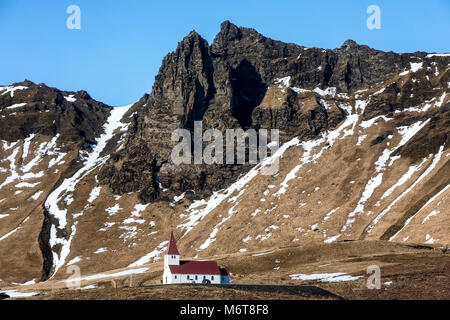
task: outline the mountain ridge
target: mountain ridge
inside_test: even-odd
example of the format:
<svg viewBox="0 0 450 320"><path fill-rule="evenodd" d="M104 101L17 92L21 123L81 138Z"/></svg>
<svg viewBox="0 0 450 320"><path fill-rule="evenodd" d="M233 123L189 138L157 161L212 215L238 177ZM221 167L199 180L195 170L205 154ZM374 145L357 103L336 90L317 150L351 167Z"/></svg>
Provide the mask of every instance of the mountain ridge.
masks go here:
<svg viewBox="0 0 450 320"><path fill-rule="evenodd" d="M399 54L372 49L348 40L339 48L331 50L304 47L266 38L253 29L238 27L225 20L211 45L196 32L190 33L164 58L151 92L122 111L121 119L114 119L114 109L92 99L85 91L67 92L28 82L0 87L0 129L0 219L0 279L10 282L63 277L62 267L77 264L87 273L158 261L163 250L168 232L174 230L186 255L207 258L222 253L249 252L300 243L376 239L445 245L448 241L448 201L450 104L448 98L450 56L419 53ZM192 132L194 121L202 121L204 130L214 128L223 133L227 129L278 129L280 133L280 150L258 165L174 165L169 158L175 142L171 141L172 131L182 128ZM261 176L261 168L269 159L281 161L278 173L268 176ZM14 258L8 253L18 242L20 250Z"/></svg>

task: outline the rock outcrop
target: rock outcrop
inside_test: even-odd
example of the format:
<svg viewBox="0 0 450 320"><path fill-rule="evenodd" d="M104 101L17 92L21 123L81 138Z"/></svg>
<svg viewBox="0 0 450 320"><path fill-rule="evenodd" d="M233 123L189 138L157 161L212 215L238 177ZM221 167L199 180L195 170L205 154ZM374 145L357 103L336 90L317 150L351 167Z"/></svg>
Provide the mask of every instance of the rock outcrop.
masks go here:
<svg viewBox="0 0 450 320"><path fill-rule="evenodd" d="M68 92L49 87L44 84L36 84L28 80L5 87L0 87L0 139L11 142L26 138L31 134L40 134L50 136L60 135L60 140L80 143L82 148L86 149L95 142L95 138L101 133L103 124L110 113L111 107L92 99L86 91Z"/></svg>
<svg viewBox="0 0 450 320"><path fill-rule="evenodd" d="M115 155L100 175L103 182L108 183L113 191L118 194L139 191L141 201L148 203L158 199L169 200L187 190L189 198L203 198L213 191L228 186L238 176L253 167L249 165L174 166L170 159L171 150L176 143L171 141L171 133L180 127L193 131L193 121L203 121L203 130L214 128L223 132L227 129L279 129L281 143L297 136L301 139L309 139L334 128L349 114L338 105L353 103L358 91L363 92L380 84L389 82L383 92L372 97L364 112L364 118L368 119L408 108L435 97L435 84L430 82L397 81L401 72L421 63L427 53L401 54L379 51L347 39L340 48L332 50L305 47L266 38L253 29L236 26L225 20L211 46L194 30L180 42L176 50L165 57L150 95L145 95L129 112L128 116L133 115L125 147ZM448 59L437 58L429 59L430 66L445 67ZM438 81L444 85L448 79L448 71L444 76L430 81ZM426 76L422 68L416 75Z"/></svg>

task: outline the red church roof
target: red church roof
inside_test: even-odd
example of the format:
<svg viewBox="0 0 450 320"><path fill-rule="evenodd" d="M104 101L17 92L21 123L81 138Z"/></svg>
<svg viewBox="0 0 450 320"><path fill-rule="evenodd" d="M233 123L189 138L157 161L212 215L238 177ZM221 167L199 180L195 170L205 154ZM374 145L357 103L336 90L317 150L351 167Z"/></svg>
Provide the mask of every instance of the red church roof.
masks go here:
<svg viewBox="0 0 450 320"><path fill-rule="evenodd" d="M180 261L180 266L174 265L170 265L169 267L172 274L187 274L210 275L222 275L217 264L215 261Z"/></svg>
<svg viewBox="0 0 450 320"><path fill-rule="evenodd" d="M180 261L180 265L169 265L170 270L172 274L186 274L209 275L229 275L228 269L220 269L215 261ZM170 237L165 254L168 255L179 255L179 252L177 248L173 233L172 231Z"/></svg>
<svg viewBox="0 0 450 320"><path fill-rule="evenodd" d="M167 248L165 252L166 255L180 255L178 251L174 237L173 233L172 231L170 237L169 242Z"/></svg>

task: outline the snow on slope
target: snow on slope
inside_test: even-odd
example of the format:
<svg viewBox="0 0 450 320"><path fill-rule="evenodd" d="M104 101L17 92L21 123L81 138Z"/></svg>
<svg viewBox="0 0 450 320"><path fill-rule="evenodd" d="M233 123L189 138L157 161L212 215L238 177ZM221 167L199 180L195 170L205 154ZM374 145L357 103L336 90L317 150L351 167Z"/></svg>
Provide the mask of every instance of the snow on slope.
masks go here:
<svg viewBox="0 0 450 320"><path fill-rule="evenodd" d="M79 281L86 281L95 280L114 277L119 277L128 275L139 274L145 273L149 269L147 268L139 268L137 269L130 269L117 272L109 274L105 273L101 274L96 274L94 275L77 278L73 278L65 280L61 280L61 282L70 283L70 282Z"/></svg>
<svg viewBox="0 0 450 320"><path fill-rule="evenodd" d="M402 137L402 138L398 145L391 149L386 149L375 163L375 174L368 182L355 209L348 214L348 220L342 228L341 233L351 228L353 224L356 220L355 215L364 213L365 204L372 196L376 188L380 186L383 180L383 171L385 171L388 160L391 159L391 164L393 159L392 155L397 150L404 145L426 125L431 120L429 119L423 122L420 121L415 123L408 127L401 127L397 128ZM376 222L373 226L369 227L369 234ZM384 214L374 220L378 221Z"/></svg>
<svg viewBox="0 0 450 320"><path fill-rule="evenodd" d="M235 201L244 193L240 191L256 176L263 170L274 163L276 161L283 155L285 151L291 147L299 144L299 138L294 138L280 147L272 156L266 158L253 168L245 175L229 187L227 189L214 192L207 202L205 199L194 201L186 211L189 214L183 214L182 217L187 221L176 228L184 228L185 230L183 237L191 231L194 227L197 224L226 199L231 196L235 192L239 192L238 196L234 197L232 201ZM201 210L197 208L204 206Z"/></svg>
<svg viewBox="0 0 450 320"><path fill-rule="evenodd" d="M11 109L20 108L27 105L27 103L18 103L20 104L15 104L8 107L5 108L7 109Z"/></svg>
<svg viewBox="0 0 450 320"><path fill-rule="evenodd" d="M230 208L228 212L228 216L224 218L215 226L213 230L210 234L207 240L201 245L197 251L203 250L207 248L211 244L215 241L215 237L220 228L224 223L230 219L231 219L232 215L236 213L237 212L233 209L238 205L239 202L236 202L234 206Z"/></svg>
<svg viewBox="0 0 450 320"><path fill-rule="evenodd" d="M245 175L229 187L227 189L216 192L207 200L204 199L196 201L186 210L187 214L183 214L179 217L185 218L185 222L177 226L184 229L183 237L187 234L203 219L226 199L236 192L239 193L227 201L235 203L244 194L246 187L252 179L258 175L262 169L280 159L286 150L292 147L300 146L304 149L304 153L297 166L287 174L279 189L273 196L279 196L285 192L289 181L295 178L297 171L307 163L314 162L322 155L323 151L334 144L336 140L352 135L359 119L359 114L354 114L351 106L343 106L348 114L344 122L336 129L323 134L317 139L301 142L297 137L284 144L271 156L265 159L252 169ZM214 240L220 226L232 216L234 210L230 209L228 217L224 218L213 230L206 241L200 246L200 250L207 248ZM354 109L362 114L368 101L361 101L357 100ZM323 146L315 155L311 155L312 151L319 146ZM281 84L288 81L282 81L279 79Z"/></svg>
<svg viewBox="0 0 450 320"><path fill-rule="evenodd" d="M296 177L296 173L307 163L315 162L322 154L324 150L328 148L328 145L332 147L335 142L341 135L344 132L343 138L349 135L352 135L356 124L358 120L358 115L352 113L352 107L345 107L348 114L343 124L342 124L336 129L325 134L322 134L320 138L313 140L306 141L296 144L304 149L304 154L300 160L300 164L298 165L287 174L278 191L273 196L279 196L285 193L288 186L287 182L288 182ZM363 113L366 102L360 101L356 101L355 108L356 110L359 105ZM314 148L318 147L326 142L327 144L313 156L311 154ZM350 126L351 130L344 130Z"/></svg>
<svg viewBox="0 0 450 320"><path fill-rule="evenodd" d="M27 217L24 221L19 224L20 225L5 235L1 237L0 236L0 241L1 241L7 238L22 228L22 225L28 221L29 219L29 217Z"/></svg>
<svg viewBox="0 0 450 320"><path fill-rule="evenodd" d="M16 290L0 290L0 293L3 293L7 295L12 298L21 298L34 296L40 294L37 292L20 292Z"/></svg>
<svg viewBox="0 0 450 320"><path fill-rule="evenodd" d="M412 216L408 219L400 230L389 239L389 241L393 241L398 235L398 234L402 232L414 218L415 217L425 208L429 205L441 195L447 191L450 187L450 185L448 185L435 195L421 208ZM429 220L431 216L436 215L440 212L434 211L428 215L423 221L422 224L428 220Z"/></svg>
<svg viewBox="0 0 450 320"><path fill-rule="evenodd" d="M0 87L0 92L5 91L1 94L4 95L10 92L10 96L13 97L14 97L14 92L18 90L25 90L29 88L25 86L3 86L5 87Z"/></svg>
<svg viewBox="0 0 450 320"><path fill-rule="evenodd" d="M442 145L439 151L434 157L432 162L430 165L422 175L405 191L398 197L384 210L377 216L367 228L367 232L370 233L383 216L388 213L393 206L406 195L421 181L435 168L441 157L443 153L444 147ZM395 236L392 238L391 239L395 238Z"/></svg>
<svg viewBox="0 0 450 320"><path fill-rule="evenodd" d="M288 276L293 280L316 280L322 282L339 282L354 281L359 279L363 277L361 276L351 276L344 273L338 273L333 273L311 274L293 274Z"/></svg>
<svg viewBox="0 0 450 320"><path fill-rule="evenodd" d="M376 158L372 168L373 172L360 193L355 200L356 206L347 210L345 220L337 227L338 234L327 236L326 230L322 230L327 243L334 242L347 230L346 236L351 236L348 232L357 219L356 215L366 214L370 215L376 213L367 229L369 234L379 220L401 199L408 193L433 170L440 158L442 148L436 156L433 161L429 158L409 167L406 171L400 174L401 178L391 183L389 181L395 162L400 160L400 156L394 155L401 147L405 145L429 123L430 119L423 119L410 125L397 127L393 134L388 136L386 142L386 149ZM367 100L357 100L354 105L340 105L341 109L345 110L347 114L346 118L336 129L320 134L318 138L307 141L300 141L296 137L281 147L278 155L280 158L289 147L302 147L303 154L291 170L286 173L277 191L271 195L276 197L273 201L279 200L284 194L289 199L295 195L295 191L288 191L289 184L294 183L294 179L300 179L299 174L306 164L321 164L320 159L323 154L338 141L343 140L348 137L361 143L360 137L374 135L376 131L372 126L386 126L395 119L384 116L377 116L363 122L361 118L370 99L370 95ZM185 220L177 227L183 229L183 237L199 224L209 214L220 207L225 214L218 212L218 219L206 233L210 235L202 240L201 244L196 251L207 249L218 238L218 234L225 222L235 216L235 211L239 212L241 204L237 206L244 198L251 181L258 175L260 167L256 166L245 175L228 188L214 193L210 198L196 201L179 217ZM386 199L399 189L404 187L421 170L426 170L419 175L418 179L414 178L412 185L397 198L382 207L378 204L374 208L380 207L381 211L369 212L366 203L373 197L379 189L384 189L379 202ZM333 209L330 213L331 207L326 216L317 221L325 222L339 209ZM281 88L287 87L290 79L284 78L277 81ZM256 216L260 210L257 203L250 217ZM230 209L222 208L226 202L235 204ZM422 167L427 160L432 162L428 169ZM420 69L420 65L413 65L413 73ZM265 203L268 199L262 197L261 202ZM278 212L276 216L280 215L286 212ZM399 141L393 146L392 141ZM265 191L264 197L270 193ZM321 207L321 201L316 203ZM318 210L313 208L313 212Z"/></svg>
<svg viewBox="0 0 450 320"><path fill-rule="evenodd" d="M45 141L40 144L37 151L35 151L33 158L27 162L30 146L36 135L32 134L25 139L22 145L18 145L19 141L9 144L3 140L3 150L6 151L12 148L14 148L11 154L2 161L9 161L9 169L2 168L2 172L9 173L9 175L0 185L0 190L15 181L19 181L15 188L18 188L35 186L41 182L27 184L25 181L37 178L41 178L44 174L44 171L40 171L36 173L30 171L47 157L51 156L55 156L57 157L50 160L49 166L60 162L65 157L66 153L60 152L56 146L56 142L59 137L59 134L52 138L52 140L47 142ZM20 161L16 158L20 157ZM23 153L20 156L20 151Z"/></svg>
<svg viewBox="0 0 450 320"><path fill-rule="evenodd" d="M71 228L71 233L68 240L63 237L57 237L56 227L63 230L67 225L67 209L60 209L58 203L69 194L72 194L80 180L94 170L106 162L109 156L99 157L107 143L114 135L115 130L123 127L125 125L120 121L131 105L123 107L113 108L109 117L104 127L104 133L97 139L95 147L84 162L84 166L72 176L64 180L59 187L49 194L45 202L45 206L48 211L58 222L58 226L52 225L51 230L50 243L52 246L56 244L61 244L61 251L59 255L53 251L53 262L55 267L53 275L63 266L70 251L70 244L76 232L76 222Z"/></svg>
<svg viewBox="0 0 450 320"><path fill-rule="evenodd" d="M163 241L151 252L147 254L128 266L129 267L135 267L143 265L150 262L151 261L155 261L159 260L159 256L166 250L166 246L168 243L168 241Z"/></svg>

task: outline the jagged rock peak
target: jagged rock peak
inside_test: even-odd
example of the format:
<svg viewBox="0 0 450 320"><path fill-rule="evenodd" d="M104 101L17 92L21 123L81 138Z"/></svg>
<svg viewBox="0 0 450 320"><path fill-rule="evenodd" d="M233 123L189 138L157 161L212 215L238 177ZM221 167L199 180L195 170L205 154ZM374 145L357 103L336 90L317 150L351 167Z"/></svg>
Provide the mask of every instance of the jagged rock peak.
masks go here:
<svg viewBox="0 0 450 320"><path fill-rule="evenodd" d="M342 45L341 48L345 50L349 49L351 49L349 50L358 48L359 45L353 40L351 39L346 40Z"/></svg>
<svg viewBox="0 0 450 320"><path fill-rule="evenodd" d="M240 28L235 25L228 20L227 20L221 23L221 29L218 35L218 36L222 35L230 40L233 40L241 36L241 32Z"/></svg>
<svg viewBox="0 0 450 320"><path fill-rule="evenodd" d="M19 83L15 83L14 85L30 86L34 86L35 84L35 83L27 79L23 79L25 80Z"/></svg>
<svg viewBox="0 0 450 320"><path fill-rule="evenodd" d="M346 54L350 53L367 54L373 54L384 53L381 51L373 48L363 44L359 44L353 40L349 39L344 42L340 48L338 48L334 49L334 51Z"/></svg>
<svg viewBox="0 0 450 320"><path fill-rule="evenodd" d="M189 34L184 37L183 41L185 41L191 39L203 39L199 33L195 30L191 30Z"/></svg>
<svg viewBox="0 0 450 320"><path fill-rule="evenodd" d="M203 38L194 30L193 30L179 42L175 51L169 53L165 56L153 87L152 94L159 90L162 94L162 89L160 81L164 81L168 77L175 76L179 71L183 70L188 73L191 70L190 63L194 61L194 64L202 64L202 60L209 54L209 43Z"/></svg>
<svg viewBox="0 0 450 320"><path fill-rule="evenodd" d="M83 99L92 99L92 98L87 91L83 90L81 90L76 92L75 97Z"/></svg>
<svg viewBox="0 0 450 320"><path fill-rule="evenodd" d="M195 47L199 47L201 48L205 47L209 47L208 41L201 37L201 35L194 30L192 30L188 35L184 37L182 41L178 43L178 46L176 51L192 51Z"/></svg>
<svg viewBox="0 0 450 320"><path fill-rule="evenodd" d="M231 21L225 20L221 25L221 30L216 36L213 42L212 47L215 49L222 49L226 47L228 43L233 41L238 40L242 37L242 32L240 28L230 22Z"/></svg>

